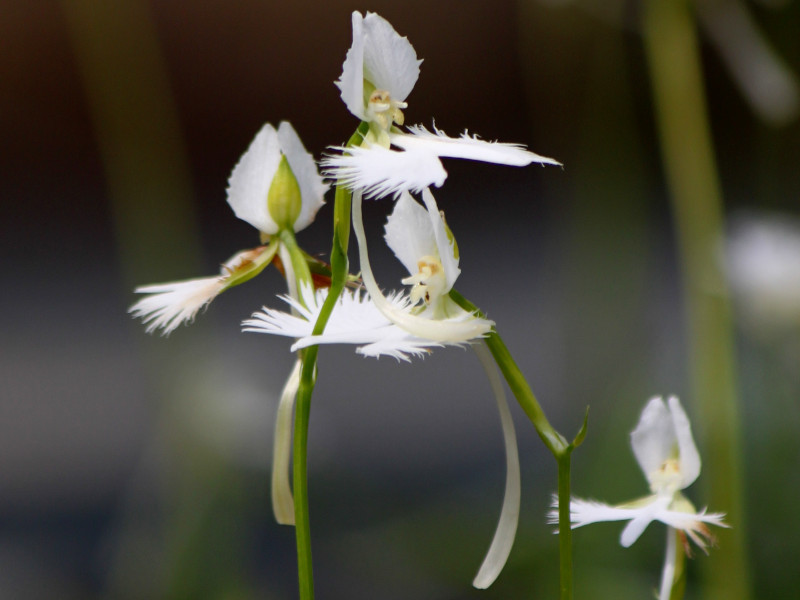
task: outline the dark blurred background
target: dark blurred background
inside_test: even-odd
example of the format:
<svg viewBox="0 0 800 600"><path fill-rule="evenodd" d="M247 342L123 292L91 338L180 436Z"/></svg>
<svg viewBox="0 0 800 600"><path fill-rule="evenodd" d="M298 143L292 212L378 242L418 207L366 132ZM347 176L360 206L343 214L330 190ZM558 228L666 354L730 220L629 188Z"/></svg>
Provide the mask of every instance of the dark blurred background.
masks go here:
<svg viewBox="0 0 800 600"><path fill-rule="evenodd" d="M406 123L433 123L453 135L466 128L488 139L518 142L563 162L565 169L446 163L450 178L436 196L459 243L462 259L459 289L492 317L555 426L568 434L577 430L586 406L591 405L589 436L574 457L573 489L580 495L619 503L647 492L626 437L650 395L678 393L692 414L680 273L639 25L642 5L635 0L455 0L388 2L117 0L0 0L0 196L3 205L0 373L0 597L27 600L46 598L292 598L297 596L293 531L274 523L268 502L272 428L277 399L293 360L285 340L240 333L239 322L285 289L274 269L220 297L190 328L182 327L166 339L147 335L126 313L135 285L214 274L229 255L259 243L255 230L235 218L225 201L226 177L262 123L290 120L314 156L347 139L356 125L333 86L351 40L350 12L377 11L410 40L424 63L406 113ZM469 586L493 533L502 498L504 463L499 423L490 391L470 351L443 350L411 365L361 359L348 348L323 348L312 412L310 439L310 500L317 588L319 598L482 598L555 597L558 543L543 520L555 482L555 468L521 410L512 405L520 445L524 495L518 537L505 571L487 592ZM797 2L737 2L774 54L766 63L737 35L736 22L708 18L699 25L707 98L727 216L743 226L766 213L798 237L800 132L793 77L800 71L800 7ZM737 372L743 419L747 532L755 598L787 598L800 587L800 519L797 515L800 406L800 296L788 297L788 309L766 324L737 301ZM642 598L656 586L662 558L662 526L652 526L631 550L618 546L619 524L577 530L574 540L577 598ZM364 206L379 280L393 288L404 273L380 240L389 201ZM311 253L329 252L332 197L299 241ZM753 77L777 64L789 87L759 100ZM706 504L702 487L688 491L699 507ZM777 294L800 287L783 276ZM692 563L688 598L698 597ZM695 560L713 568L714 553Z"/></svg>

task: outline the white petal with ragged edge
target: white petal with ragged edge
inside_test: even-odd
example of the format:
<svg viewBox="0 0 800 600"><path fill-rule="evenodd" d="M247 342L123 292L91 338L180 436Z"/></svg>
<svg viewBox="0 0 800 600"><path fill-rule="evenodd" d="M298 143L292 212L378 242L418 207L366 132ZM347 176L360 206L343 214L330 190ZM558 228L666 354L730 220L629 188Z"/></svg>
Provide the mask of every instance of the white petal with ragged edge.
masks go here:
<svg viewBox="0 0 800 600"><path fill-rule="evenodd" d="M494 582L505 565L511 550L517 531L520 508L521 490L521 482L518 450L513 421L506 399L502 381L495 363L487 347L482 344L477 344L473 347L489 380L499 410L506 457L506 480L503 503L496 531L486 556L473 582L473 586L479 589L486 589Z"/></svg>
<svg viewBox="0 0 800 600"><path fill-rule="evenodd" d="M680 465L680 473L682 481L681 489L684 489L693 483L699 475L701 470L701 459L692 435L690 422L681 404L677 397L672 396L667 399L679 451Z"/></svg>
<svg viewBox="0 0 800 600"><path fill-rule="evenodd" d="M390 139L391 143L407 151L426 151L440 157L467 159L512 166L525 166L535 162L560 166L559 162L551 158L541 156L530 151L520 144L496 142L487 142L474 135L470 136L466 131L458 138L449 137L444 131L436 129L432 132L420 125L408 126L409 133L390 133Z"/></svg>
<svg viewBox="0 0 800 600"><path fill-rule="evenodd" d="M385 239L389 247L411 275L417 272L419 259L425 255L438 256L438 249L432 224L426 209L418 203L407 192L402 194L395 204L394 208L385 225Z"/></svg>
<svg viewBox="0 0 800 600"><path fill-rule="evenodd" d="M299 301L287 296L282 297L297 314L293 314L265 307L243 323L243 331L280 335L298 339L291 347L292 351L317 344L365 344L355 351L366 356L378 357L384 355L407 361L410 356L421 356L433 348L448 345L460 345L459 343L445 344L415 337L392 323L378 310L367 294L360 291L345 290L338 300L332 312L324 333L319 336L312 336L313 329L328 292L325 288L309 294L308 287L303 294L305 306ZM412 309L408 297L398 293L390 295L387 300L398 312Z"/></svg>
<svg viewBox="0 0 800 600"><path fill-rule="evenodd" d="M260 231L269 234L275 234L279 229L269 213L267 202L270 187L281 160L280 144L278 134L272 125L266 123L255 137L232 171L228 183L227 200L237 217L247 222Z"/></svg>
<svg viewBox="0 0 800 600"><path fill-rule="evenodd" d="M637 513L623 530L620 537L620 544L624 547L629 547L636 541L651 522L658 519L658 514L666 509L672 499L670 496L656 496L652 502L637 509Z"/></svg>
<svg viewBox="0 0 800 600"><path fill-rule="evenodd" d="M297 181L301 192L302 203L300 212L294 224L293 229L297 233L312 223L318 211L324 203L324 195L328 189L328 185L324 183L322 178L319 174L313 156L307 152L296 132L288 121L281 122L277 131L280 149L287 159L291 170Z"/></svg>
<svg viewBox="0 0 800 600"><path fill-rule="evenodd" d="M321 162L325 175L352 190L361 189L364 197L373 197L396 196L405 191L420 193L423 189L432 185L439 187L444 183L447 173L438 157L427 150L408 152L399 152L375 145L368 147L333 148L343 154L325 156Z"/></svg>
<svg viewBox="0 0 800 600"><path fill-rule="evenodd" d="M150 294L127 309L136 318L141 318L146 325L146 332L151 333L158 329L162 329L162 335L167 336L183 323L191 322L199 311L213 300L226 287L225 277L217 276L208 278L203 278L137 287L134 293Z"/></svg>
<svg viewBox="0 0 800 600"><path fill-rule="evenodd" d="M300 380L302 360L298 359L295 364L283 389L278 407L274 433L271 487L271 499L274 516L277 522L284 525L295 525L295 518L293 498L290 482L290 467L292 443L293 419L293 411Z"/></svg>

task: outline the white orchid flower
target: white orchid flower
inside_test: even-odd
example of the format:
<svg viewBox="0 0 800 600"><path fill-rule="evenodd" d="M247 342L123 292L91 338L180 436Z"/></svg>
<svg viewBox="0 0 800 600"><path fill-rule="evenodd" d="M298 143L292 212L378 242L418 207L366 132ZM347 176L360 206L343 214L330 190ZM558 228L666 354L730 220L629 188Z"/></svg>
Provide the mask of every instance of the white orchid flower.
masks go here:
<svg viewBox="0 0 800 600"><path fill-rule="evenodd" d="M327 157L321 162L327 175L351 189L361 188L365 196L382 196L409 191L418 193L432 185L440 187L448 175L439 159L443 157L468 159L514 166L525 166L534 162L545 164L560 165L556 160L532 153L519 145L484 141L465 132L460 138L452 138L437 129L433 132L421 126L411 126L406 133L396 127L404 124L403 110L407 107L406 100L418 78L420 63L413 48L406 38L399 35L386 20L374 13L367 13L366 17L355 11L352 16L353 42L347 54L340 79L336 82L343 100L352 114L371 125L361 146L353 148L336 147L342 154ZM389 150L393 145L403 151Z"/></svg>
<svg viewBox="0 0 800 600"><path fill-rule="evenodd" d="M667 551L659 598L667 600L672 586L676 558L675 545L676 531L682 536L686 553L690 552L687 537L705 552L713 539L708 524L727 527L723 521L724 513L707 513L705 509L698 512L681 491L691 485L700 474L701 460L692 436L690 422L677 397L672 396L665 403L661 397L652 397L643 411L637 426L631 434L631 443L634 454L649 484L652 495L635 501L615 506L591 500L572 498L570 505L572 528L605 521L629 521L619 538L622 547L630 547L652 521L660 521L668 526ZM557 509L547 515L551 524L558 521Z"/></svg>
<svg viewBox="0 0 800 600"><path fill-rule="evenodd" d="M308 226L324 202L323 197L328 188L318 173L312 156L306 150L289 122L282 122L277 131L271 124L265 124L233 170L229 179L228 202L238 217L248 222L261 232L263 242L270 240L270 244L240 252L224 263L219 276L136 287L135 293L148 294L129 308L129 312L148 324L147 333L160 329L167 336L181 324L191 322L201 308L205 307L222 291L248 280L261 272L273 259L277 253L281 258L290 292L297 296L297 283L292 252L277 234L284 232L294 233Z"/></svg>
<svg viewBox="0 0 800 600"><path fill-rule="evenodd" d="M401 196L386 224L386 242L411 275L402 282L413 287L408 295L394 293L384 296L377 287L371 272L362 274L369 293L346 289L337 301L323 334L314 336L313 329L328 293L327 289L304 288L302 302L287 296L282 297L291 307L290 313L265 307L244 323L244 331L275 334L296 338L291 351L317 344L349 343L358 345L356 352L365 356L387 355L408 362L412 356L421 356L435 347L451 345L459 346L488 332L494 324L462 309L448 295L460 273L457 246L430 192L426 189L423 194L427 210L406 193ZM497 528L490 548L473 583L475 587L486 588L496 579L506 562L515 538L520 506L520 485L519 462L514 428L499 376L487 349L480 343L473 346L490 381L500 414L507 460L507 475L504 499ZM369 264L362 255L362 265Z"/></svg>
<svg viewBox="0 0 800 600"><path fill-rule="evenodd" d="M491 330L493 322L476 316L462 309L448 295L460 272L456 245L430 192L426 189L423 196L429 208L423 208L408 193L401 196L386 224L386 241L397 257L408 268L410 276L402 282L412 286L410 294L392 293L385 297L377 285L365 254L364 233L358 218L356 228L361 254L362 274L367 293L346 289L332 313L324 332L315 337L311 333L328 291L306 289L299 298L285 298L291 309L289 313L266 308L245 322L248 331L257 331L298 338L291 351L312 345L341 343L362 344L356 352L368 356L390 355L403 361L436 346L460 345L481 337Z"/></svg>
<svg viewBox="0 0 800 600"><path fill-rule="evenodd" d="M415 50L405 37L401 37L386 20L374 13L368 13L365 18L357 11L352 13L353 43L347 53L340 78L336 83L340 90L343 101L354 116L371 124L369 139L388 146L387 134L394 122L402 126L404 119L402 111L407 105L405 100L412 90L419 76L419 66L422 61L417 59Z"/></svg>

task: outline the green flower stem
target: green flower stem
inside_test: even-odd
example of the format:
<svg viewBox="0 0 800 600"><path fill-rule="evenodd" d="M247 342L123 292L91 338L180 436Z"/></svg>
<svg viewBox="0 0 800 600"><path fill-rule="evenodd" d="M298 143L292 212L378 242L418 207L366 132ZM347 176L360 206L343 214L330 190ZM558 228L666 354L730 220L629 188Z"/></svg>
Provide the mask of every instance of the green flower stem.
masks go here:
<svg viewBox="0 0 800 600"><path fill-rule="evenodd" d="M571 600L573 595L572 590L572 545L570 511L570 479L571 453L583 441L586 431L587 417L574 440L570 443L552 427L529 385L498 333L494 328L484 340L515 397L530 419L543 442L555 458L558 466L559 545L560 563L560 600ZM450 290L450 297L465 310L484 316L478 308L455 290Z"/></svg>
<svg viewBox="0 0 800 600"><path fill-rule="evenodd" d="M735 361L731 312L726 283L716 258L716 251L723 234L723 206L706 106L699 47L691 3L687 0L649 0L645 3L643 27L646 55L649 66L665 173L670 190L682 270L685 303L689 321L689 359L698 419L704 443L704 480L707 486L709 504L725 511L733 528L721 534L719 547L711 561L704 561L709 597L742 600L750 597L750 577L747 559L743 499L740 419L735 379Z"/></svg>
<svg viewBox="0 0 800 600"><path fill-rule="evenodd" d="M307 479L307 448L311 398L314 387L318 346L312 346L301 352L303 362L295 409L295 422L293 446L293 486L295 517L295 527L298 564L299 596L301 600L313 600L314 594ZM337 186L335 194L333 240L331 254L331 286L314 328L313 335L321 335L347 280L349 265L347 256L350 228L351 193L342 186ZM368 129L368 123L362 123L347 143L347 147L360 145Z"/></svg>
<svg viewBox="0 0 800 600"><path fill-rule="evenodd" d="M291 265L283 265L287 275L287 279L291 277L297 286L300 284L311 285L312 279L310 269L303 252L298 245L293 231L286 229L282 229L278 234L280 241L285 247L289 254ZM289 276L291 272L294 276Z"/></svg>

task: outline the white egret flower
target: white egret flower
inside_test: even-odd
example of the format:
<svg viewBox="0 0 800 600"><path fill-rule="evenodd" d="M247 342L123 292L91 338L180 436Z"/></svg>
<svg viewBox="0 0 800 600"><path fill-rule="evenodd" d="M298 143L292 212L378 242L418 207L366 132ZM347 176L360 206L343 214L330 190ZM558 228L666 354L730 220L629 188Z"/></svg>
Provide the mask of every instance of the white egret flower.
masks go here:
<svg viewBox="0 0 800 600"><path fill-rule="evenodd" d="M668 526L667 551L659 599L668 600L673 580L676 556L675 547L676 530L681 536L686 554L690 552L687 536L704 551L714 539L707 525L727 526L723 521L724 513L707 513L705 509L698 512L681 491L691 485L700 476L701 460L692 436L690 422L677 397L672 396L665 403L661 397L652 397L643 411L637 426L631 434L631 443L634 454L649 484L652 495L630 502L615 506L591 500L572 498L570 505L572 528L604 521L629 521L620 536L620 545L630 547L652 521L660 521ZM547 516L551 523L558 523L558 513L556 509Z"/></svg>
<svg viewBox="0 0 800 600"><path fill-rule="evenodd" d="M394 293L384 296L377 287L371 271L363 273L368 292L346 289L337 301L323 334L314 336L313 329L328 292L327 288L314 291L309 287L303 290L304 303L284 295L292 310L287 312L265 307L244 323L244 331L267 333L296 338L291 351L317 344L349 343L358 345L356 352L365 356L387 355L408 362L412 356L421 356L433 348L451 345L459 346L488 332L494 323L461 309L448 295L460 272L457 245L427 188L423 193L427 210L406 193L400 197L386 225L386 242L411 274L402 283L412 286L409 295ZM489 379L499 409L507 460L507 475L504 499L497 528L490 548L473 583L475 587L486 588L496 579L506 562L516 534L520 503L520 479L518 454L513 424L496 367L484 346L478 343L474 348ZM362 257L362 265L369 263Z"/></svg>
<svg viewBox="0 0 800 600"><path fill-rule="evenodd" d="M352 16L353 42L344 62L342 75L336 83L341 92L341 96L351 113L370 124L370 129L360 147L337 147L341 154L326 157L322 162L326 175L351 189L361 188L367 197L399 194L404 191L421 192L425 187L442 185L447 175L439 158L444 157L469 159L513 166L525 166L534 162L559 165L554 159L540 156L519 145L484 141L465 132L460 138L452 138L437 129L433 132L421 126L411 126L406 133L397 128L405 123L401 109L407 108L406 99L418 79L420 62L407 38L399 36L386 20L374 13L367 13L366 17L355 11ZM391 145L403 151L390 150Z"/></svg>
<svg viewBox="0 0 800 600"><path fill-rule="evenodd" d="M148 324L148 334L160 328L165 336L183 323L189 322L222 291L248 280L258 274L271 262L277 253L281 257L290 293L296 295L297 285L291 252L276 234L285 231L294 233L308 226L324 202L323 197L328 188L318 173L312 156L307 153L295 131L288 122L282 122L277 131L271 124L265 124L233 170L229 180L227 200L237 216L249 223L261 232L262 241L270 244L238 253L224 264L220 276L136 287L135 293L148 294L129 308L129 312Z"/></svg>

